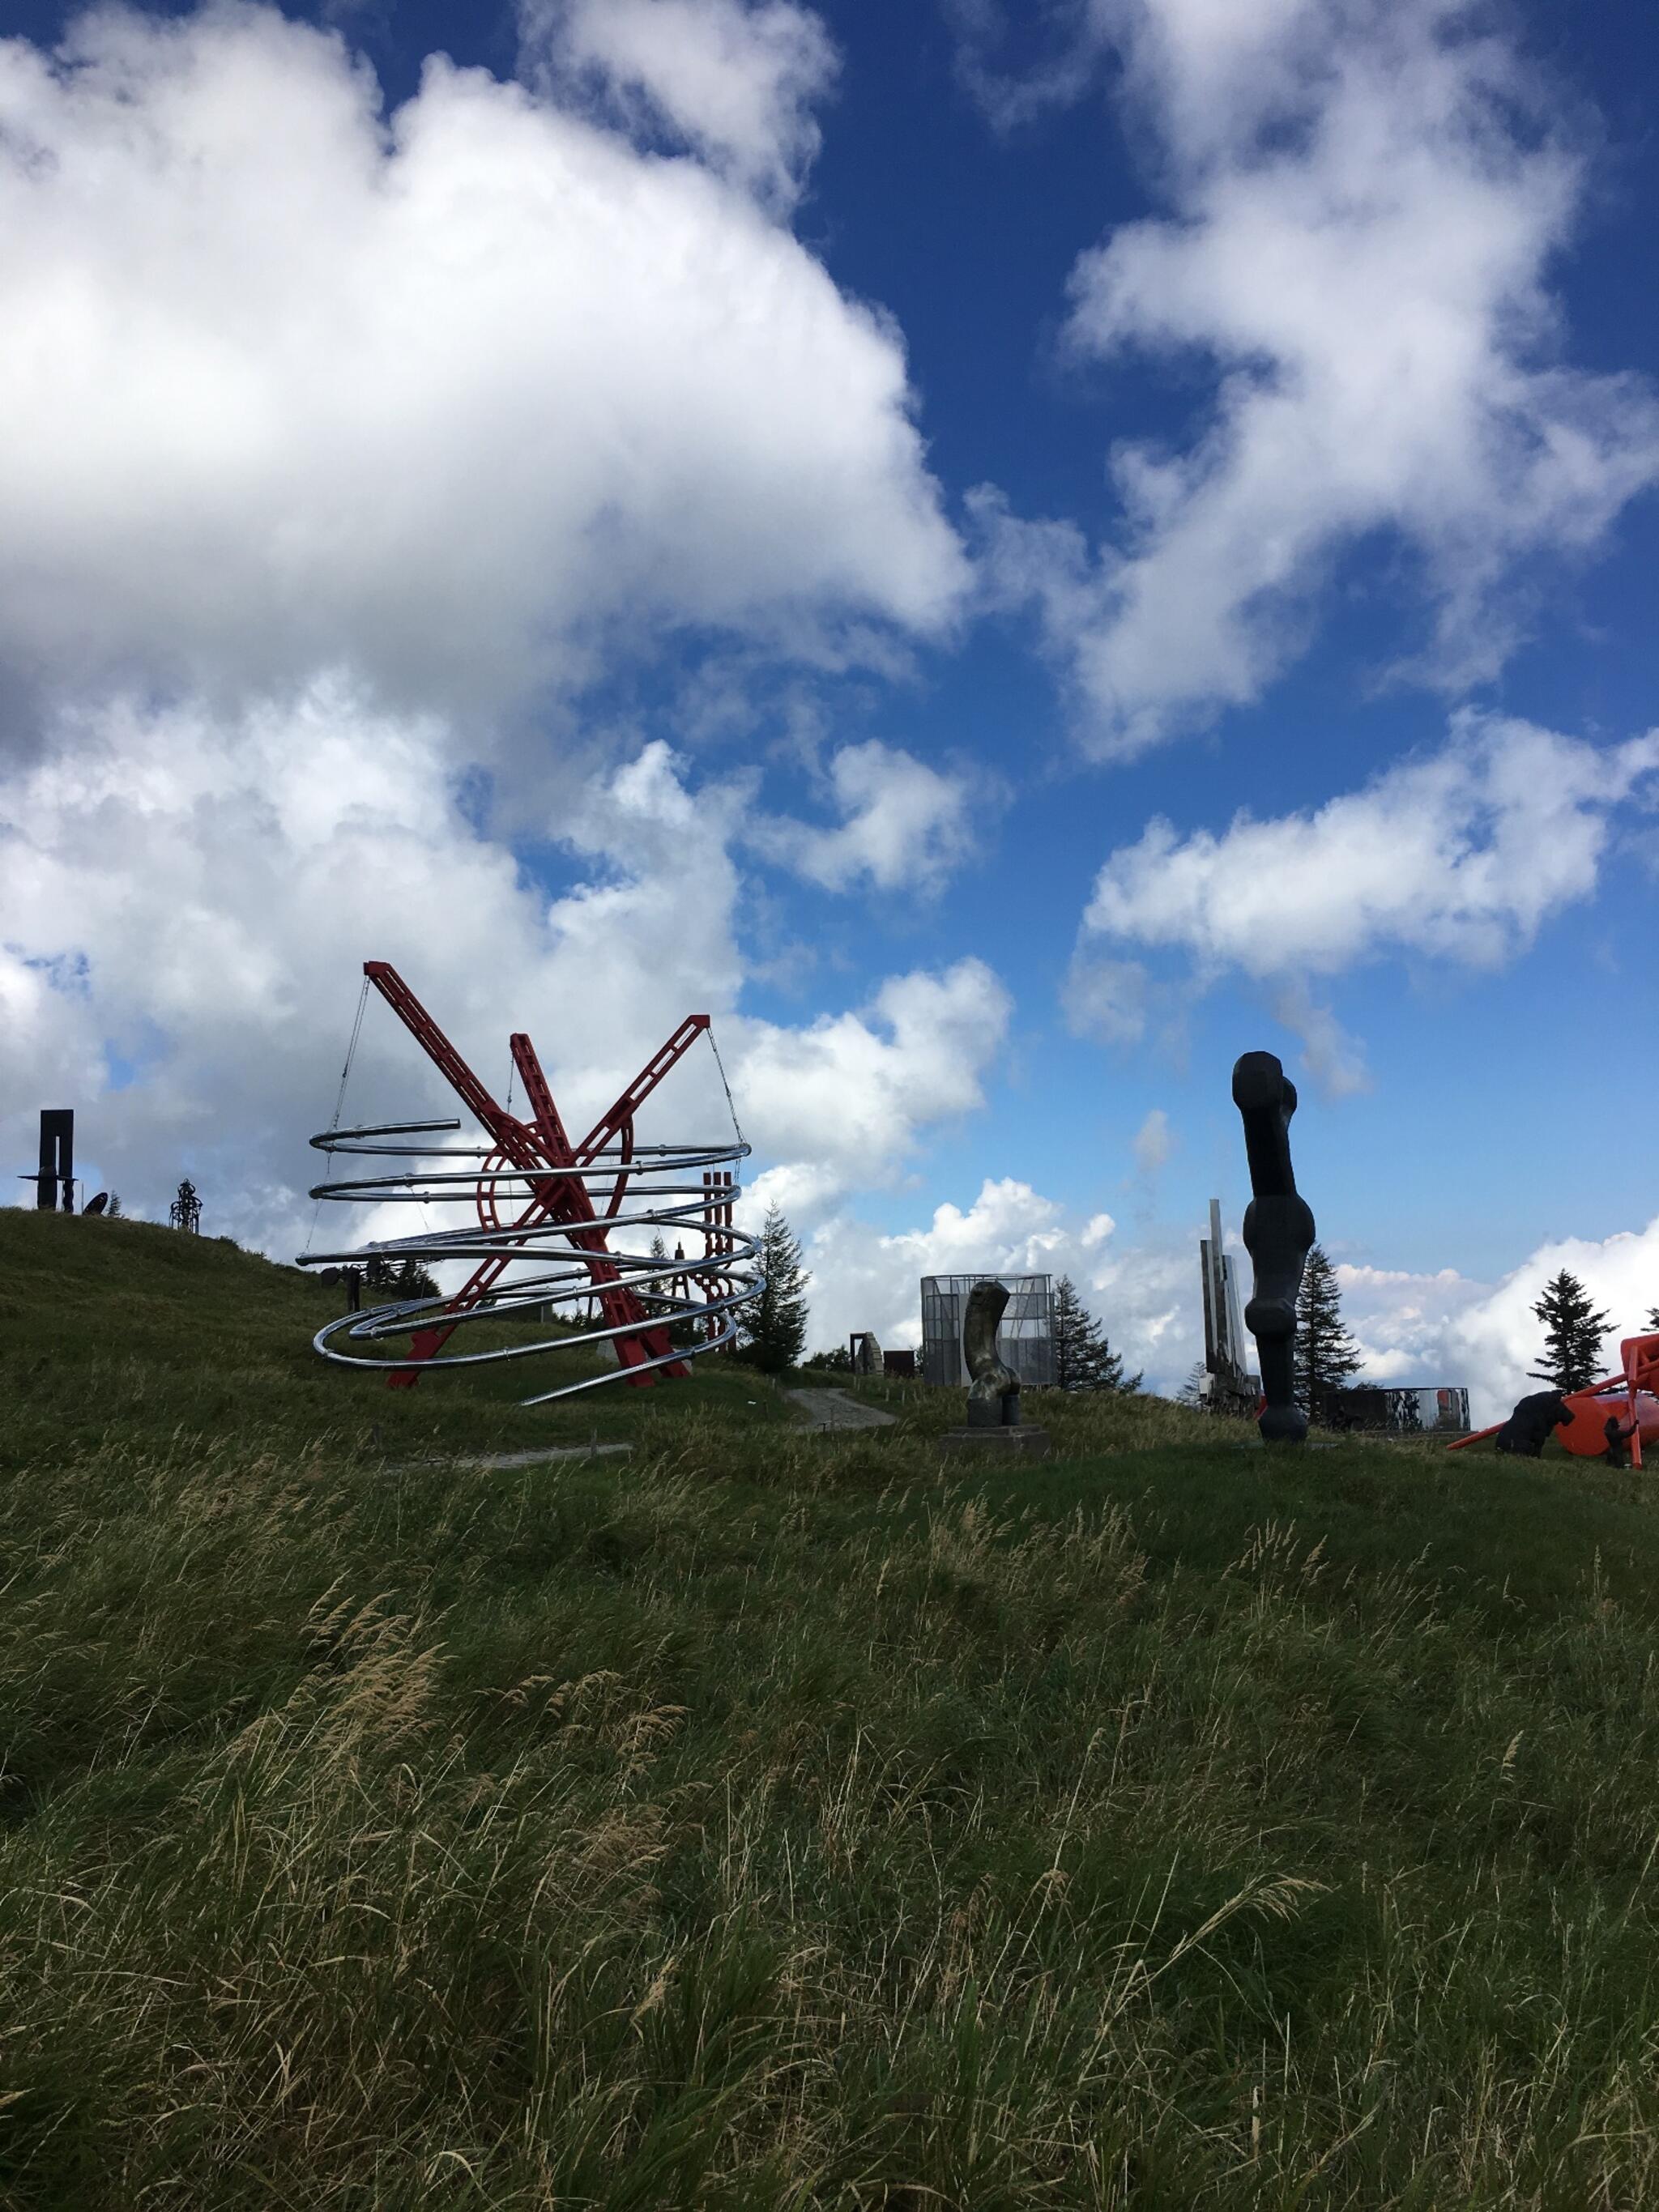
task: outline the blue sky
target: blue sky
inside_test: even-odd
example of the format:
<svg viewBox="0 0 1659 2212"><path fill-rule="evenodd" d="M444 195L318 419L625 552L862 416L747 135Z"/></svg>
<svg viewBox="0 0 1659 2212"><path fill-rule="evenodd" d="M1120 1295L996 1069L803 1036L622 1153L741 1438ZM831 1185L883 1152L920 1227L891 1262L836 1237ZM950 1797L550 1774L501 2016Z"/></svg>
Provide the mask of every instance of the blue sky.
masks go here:
<svg viewBox="0 0 1659 2212"><path fill-rule="evenodd" d="M205 1160L235 1234L286 1252L364 956L386 949L478 1044L525 1022L578 1095L628 1073L693 998L726 1030L763 1182L809 1238L822 1329L906 1334L923 1267L1064 1266L1154 1379L1178 1382L1198 1347L1195 1240L1212 1194L1236 1224L1248 1191L1227 1075L1241 1050L1277 1050L1302 1087L1297 1164L1376 1374L1508 1389L1524 1369L1534 1279L1566 1255L1632 1325L1659 1296L1659 1230L1636 1159L1651 1091L1658 749L1659 309L1651 280L1659 24L1626 0L1590 12L1340 0L1073 0L1009 21L991 0L805 7L773 0L535 0L501 8L392 5L117 10L12 9L0 76L0 493L1 922L14 1040L0 1115L21 1151L37 1105L76 1101L88 1166L151 1213Z"/></svg>

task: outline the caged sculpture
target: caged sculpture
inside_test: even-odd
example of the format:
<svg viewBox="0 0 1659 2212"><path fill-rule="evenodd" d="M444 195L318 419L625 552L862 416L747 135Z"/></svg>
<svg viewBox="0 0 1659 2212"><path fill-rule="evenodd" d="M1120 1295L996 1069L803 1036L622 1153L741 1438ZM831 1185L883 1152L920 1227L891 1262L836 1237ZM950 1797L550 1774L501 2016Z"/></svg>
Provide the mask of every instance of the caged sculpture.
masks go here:
<svg viewBox="0 0 1659 2212"><path fill-rule="evenodd" d="M734 1121L732 1142L639 1145L635 1117L662 1080L705 1036L720 1063L708 1015L690 1015L581 1140L571 1141L529 1036L514 1033L509 1051L530 1111L520 1116L496 1101L389 963L369 961L332 1127L310 1141L330 1158L330 1178L310 1193L318 1203L415 1206L422 1216L460 1206L472 1218L464 1224L300 1258L301 1266L361 1268L371 1261L468 1264L471 1271L457 1289L348 1312L318 1332L313 1348L331 1362L385 1373L389 1388L412 1389L428 1368L469 1367L594 1346L607 1348L617 1364L522 1400L535 1406L622 1378L638 1387L686 1376L690 1359L735 1341L738 1310L763 1289L757 1240L734 1225L735 1166L750 1151ZM452 1146L435 1141L461 1128L459 1121L415 1121L342 1128L337 1124L370 988L392 1009L483 1129L483 1142ZM449 1340L477 1323L556 1322L557 1334L445 1354ZM400 1164L390 1173L333 1180L334 1163L365 1158Z"/></svg>
<svg viewBox="0 0 1659 2212"><path fill-rule="evenodd" d="M1254 1268L1254 1291L1244 1314L1245 1325L1257 1341L1263 1401L1257 1425L1265 1443L1302 1444L1306 1439L1309 1420L1295 1400L1296 1309L1305 1261L1317 1234L1312 1211L1297 1191L1290 1151L1289 1126L1297 1107L1297 1093L1276 1056L1265 1051L1241 1055L1232 1073L1232 1096L1242 1115L1253 1198L1245 1213L1242 1235Z"/></svg>

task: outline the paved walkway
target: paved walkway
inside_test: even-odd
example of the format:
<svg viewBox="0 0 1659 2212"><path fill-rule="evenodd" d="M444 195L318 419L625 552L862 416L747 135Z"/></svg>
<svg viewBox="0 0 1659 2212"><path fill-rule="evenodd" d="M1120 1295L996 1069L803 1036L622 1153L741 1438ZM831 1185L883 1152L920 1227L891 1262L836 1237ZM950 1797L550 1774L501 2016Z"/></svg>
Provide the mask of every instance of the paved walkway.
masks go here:
<svg viewBox="0 0 1659 2212"><path fill-rule="evenodd" d="M894 1425L897 1417L884 1410L856 1401L838 1389L790 1389L782 1394L805 1412L807 1425L818 1431L857 1430Z"/></svg>
<svg viewBox="0 0 1659 2212"><path fill-rule="evenodd" d="M477 1471L508 1470L567 1460L629 1454L634 1447L628 1442L608 1442L579 1445L539 1447L518 1452L481 1455L443 1455L386 1470L392 1473L413 1473L446 1465Z"/></svg>

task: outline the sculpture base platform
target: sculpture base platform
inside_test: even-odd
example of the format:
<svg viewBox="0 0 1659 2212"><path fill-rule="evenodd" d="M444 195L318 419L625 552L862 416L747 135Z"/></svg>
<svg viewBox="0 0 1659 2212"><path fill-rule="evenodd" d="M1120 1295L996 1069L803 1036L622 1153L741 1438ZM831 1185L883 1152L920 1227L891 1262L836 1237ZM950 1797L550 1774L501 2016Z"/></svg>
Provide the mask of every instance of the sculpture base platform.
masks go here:
<svg viewBox="0 0 1659 2212"><path fill-rule="evenodd" d="M940 1440L941 1447L946 1453L994 1459L1004 1457L1039 1458L1051 1455L1053 1440L1042 1426L1022 1424L1012 1425L980 1425L956 1427L945 1432Z"/></svg>

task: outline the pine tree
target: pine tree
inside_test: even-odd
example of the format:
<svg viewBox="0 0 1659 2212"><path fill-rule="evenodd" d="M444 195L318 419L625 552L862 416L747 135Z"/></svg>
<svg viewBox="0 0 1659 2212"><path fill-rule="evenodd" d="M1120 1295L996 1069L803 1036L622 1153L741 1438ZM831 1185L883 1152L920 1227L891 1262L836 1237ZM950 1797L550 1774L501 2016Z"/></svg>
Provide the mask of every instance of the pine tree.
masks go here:
<svg viewBox="0 0 1659 2212"><path fill-rule="evenodd" d="M1361 1366L1361 1355L1341 1319L1340 1291L1333 1265L1317 1243L1308 1253L1297 1303L1295 1384L1297 1401L1311 1419L1323 1419L1331 1395Z"/></svg>
<svg viewBox="0 0 1659 2212"><path fill-rule="evenodd" d="M1645 1322L1645 1333L1659 1332L1659 1306L1649 1310Z"/></svg>
<svg viewBox="0 0 1659 2212"><path fill-rule="evenodd" d="M1532 1376L1565 1392L1579 1389L1600 1379L1602 1370L1601 1346L1610 1324L1607 1313L1595 1311L1582 1282L1565 1268L1547 1284L1532 1310L1545 1325L1546 1349L1540 1368L1528 1370Z"/></svg>
<svg viewBox="0 0 1659 2212"><path fill-rule="evenodd" d="M763 1290L738 1310L743 1339L738 1356L767 1373L780 1373L797 1364L805 1344L807 1327L806 1275L802 1265L802 1250L779 1208L769 1208L760 1238L760 1262L765 1279Z"/></svg>
<svg viewBox="0 0 1659 2212"><path fill-rule="evenodd" d="M1085 1307L1070 1277L1061 1277L1054 1294L1052 1324L1055 1384L1062 1389L1132 1392L1140 1388L1141 1375L1125 1380L1121 1356L1112 1352L1103 1331Z"/></svg>
<svg viewBox="0 0 1659 2212"><path fill-rule="evenodd" d="M1177 1395L1177 1403L1196 1409L1201 1409L1206 1403L1201 1387L1206 1370L1204 1362L1200 1360L1194 1364Z"/></svg>
<svg viewBox="0 0 1659 2212"><path fill-rule="evenodd" d="M390 1285L399 1299L435 1297L439 1293L437 1283L431 1274L417 1260L411 1256L403 1261L391 1276Z"/></svg>

